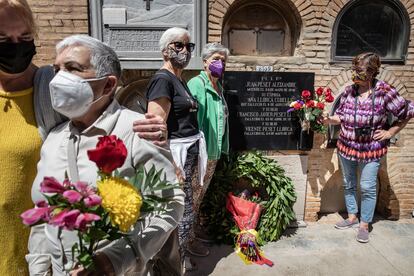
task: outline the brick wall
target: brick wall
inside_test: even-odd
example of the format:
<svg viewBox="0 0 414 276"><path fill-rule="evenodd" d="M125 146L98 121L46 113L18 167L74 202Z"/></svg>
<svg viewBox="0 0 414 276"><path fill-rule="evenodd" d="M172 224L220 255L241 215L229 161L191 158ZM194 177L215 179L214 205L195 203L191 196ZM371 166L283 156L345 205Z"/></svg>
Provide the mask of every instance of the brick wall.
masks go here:
<svg viewBox="0 0 414 276"><path fill-rule="evenodd" d="M299 14L302 25L300 31L300 35L293 57L230 57L226 70L253 71L256 65L273 65L275 71L315 72L315 86L329 86L337 95L347 85L351 83L351 74L349 70L349 63L340 63L330 64L330 55L333 24L338 14L350 0L314 0L278 1L273 2L284 2L292 7L292 13ZM400 138L396 145L390 148L387 158L383 160L383 164L379 176L380 187L377 210L388 217L393 218L402 218L411 217L411 213L414 208L414 173L409 169L414 163L414 142L410 141L414 133L414 122L410 122L400 134ZM309 154L305 214L305 220L312 221L317 220L323 204L323 193L327 190L341 192L341 179L335 149L326 149L326 138L320 134L315 136L313 149L306 154ZM413 65L414 61L414 44L410 41L406 65L397 66L383 65L379 78L386 81L397 88L400 93L409 99L414 99ZM208 24L209 32L208 42L222 41L221 33L224 23L226 13L242 0L211 0L209 4ZM411 21L414 17L414 1L401 1L407 10ZM414 38L412 32L410 38ZM411 22L411 31L413 26Z"/></svg>
<svg viewBox="0 0 414 276"><path fill-rule="evenodd" d="M55 57L55 46L57 42L70 35L82 33L87 34L88 32L88 0L72 0L68 1L56 0L28 0L30 6L34 14L38 32L38 36L36 40L37 54L33 62L38 65L52 64Z"/></svg>
<svg viewBox="0 0 414 276"><path fill-rule="evenodd" d="M332 34L332 29L336 17L340 11L350 0L278 0L287 4L292 8L292 12L300 17L300 36L292 57L231 57L226 70L253 71L256 65L273 65L275 71L315 72L315 86L330 86L337 95L343 87L351 83L350 78L349 63L342 63L330 64L330 54ZM377 210L391 218L402 218L409 217L414 207L414 174L411 169L414 163L414 126L413 121L401 132L399 140L396 145L391 147L387 157L384 161L379 175L380 184L378 205ZM71 34L78 33L88 33L88 17L87 0L56 1L48 0L29 0L39 31L36 43L38 47L35 63L41 65L53 62L55 56L54 47L57 41ZM331 190L340 192L340 176L335 149L326 149L326 138L320 134L315 136L313 149L308 154L305 220L312 221L318 219L319 211L323 210L324 192ZM408 99L414 99L414 73L413 69L414 61L414 45L411 41L414 36L411 32L406 65L397 66L383 65L379 78L387 81L394 86ZM221 33L226 12L242 0L209 0L208 42L222 41ZM403 0L402 3L406 8L412 22L414 16L414 0ZM131 79L143 75L139 72L130 74ZM124 84L131 81L124 79ZM269 155L278 155L274 152Z"/></svg>

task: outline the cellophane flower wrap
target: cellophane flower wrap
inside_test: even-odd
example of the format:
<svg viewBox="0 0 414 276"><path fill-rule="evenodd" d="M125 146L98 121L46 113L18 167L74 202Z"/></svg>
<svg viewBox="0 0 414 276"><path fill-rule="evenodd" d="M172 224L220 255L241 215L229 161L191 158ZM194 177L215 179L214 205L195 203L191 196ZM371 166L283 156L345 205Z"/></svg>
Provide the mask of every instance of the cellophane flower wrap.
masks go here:
<svg viewBox="0 0 414 276"><path fill-rule="evenodd" d="M303 90L301 94L301 98L290 103L290 107L287 112L295 114L299 118L301 125L302 131L307 131L312 130L321 133L325 133L327 129L318 119L321 117L325 109L327 103L332 103L334 100L331 89L328 87L324 88L320 87L316 89L314 96L310 90Z"/></svg>
<svg viewBox="0 0 414 276"><path fill-rule="evenodd" d="M269 266L273 266L273 262L265 257L263 252L260 248L258 244L260 237L255 229L260 218L262 207L258 202L257 204L258 199L257 195L250 198L244 191L239 198L230 192L227 197L226 208L232 215L235 222L240 231L236 236L235 249L236 252L243 261L247 264L255 263L261 265L265 264Z"/></svg>
<svg viewBox="0 0 414 276"><path fill-rule="evenodd" d="M45 177L40 186L40 190L47 200L35 203L36 207L20 214L24 224L30 226L47 223L69 231L77 231L79 241L72 246L72 259L88 270L94 270L92 255L96 252L100 241L107 240L112 241L126 236L140 217L142 212L147 212L155 210L163 210L161 203L167 201L152 194L148 198L142 196L141 191L142 184L146 183L145 191L151 193L157 190L169 189L176 187L161 178L162 170L157 171L154 166L147 172L142 165L137 169L134 176L127 179L120 176L116 169L121 168L127 158L127 150L122 140L113 135L100 137L95 149L87 150L88 157L91 161L95 162L98 168L98 177L96 188L88 183L80 181L73 183L67 178L61 183L52 177ZM74 267L64 267L69 271Z"/></svg>

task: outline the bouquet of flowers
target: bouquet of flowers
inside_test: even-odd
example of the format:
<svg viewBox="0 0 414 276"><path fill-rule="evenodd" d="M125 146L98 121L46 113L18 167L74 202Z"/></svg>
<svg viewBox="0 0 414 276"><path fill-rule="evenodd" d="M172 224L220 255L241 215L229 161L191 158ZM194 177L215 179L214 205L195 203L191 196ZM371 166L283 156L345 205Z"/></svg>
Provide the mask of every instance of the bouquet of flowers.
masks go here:
<svg viewBox="0 0 414 276"><path fill-rule="evenodd" d="M113 241L127 235L140 217L141 212L148 212L152 210L162 210L161 203L166 201L154 195L143 198L141 192L141 186L145 182L147 192L175 188L165 180L161 180L162 170L158 171L153 167L147 172L141 165L132 178L126 179L120 177L116 169L122 166L127 156L127 150L122 140L118 139L115 135L100 137L95 149L87 151L89 159L97 164L99 179L95 188L82 181L73 183L67 178L61 183L52 177L45 177L40 185L40 189L47 201L36 202L36 208L30 209L20 215L24 224L31 226L45 222L63 229L72 231L76 230L80 241L72 246L72 259L76 261L86 269L94 270L92 256L97 249L100 241L105 240Z"/></svg>
<svg viewBox="0 0 414 276"><path fill-rule="evenodd" d="M257 232L255 229L258 223L262 209L262 206L257 202L260 202L260 198L256 195L250 197L248 191L244 190L239 198L230 193L228 195L226 205L226 209L232 214L237 226L240 230L236 237L236 241L235 248L236 252L246 264L250 264L255 263L261 265L265 264L269 266L273 266L273 262L263 256L264 255L258 244L259 237Z"/></svg>
<svg viewBox="0 0 414 276"><path fill-rule="evenodd" d="M301 99L294 101L290 103L290 109L286 112L291 112L295 114L299 118L301 125L302 130L307 131L312 130L321 133L326 133L326 127L321 124L317 119L323 114L325 107L326 103L330 103L334 101L331 89L328 87L326 88L318 87L315 93L315 98L313 98L312 93L308 90L303 90L301 94Z"/></svg>

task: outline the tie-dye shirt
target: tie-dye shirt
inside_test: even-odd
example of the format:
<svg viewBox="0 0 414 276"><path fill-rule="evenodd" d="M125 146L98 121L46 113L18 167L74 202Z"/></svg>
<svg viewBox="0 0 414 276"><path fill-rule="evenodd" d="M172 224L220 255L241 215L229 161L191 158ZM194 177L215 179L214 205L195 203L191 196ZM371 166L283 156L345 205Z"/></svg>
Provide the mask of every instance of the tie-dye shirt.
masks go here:
<svg viewBox="0 0 414 276"><path fill-rule="evenodd" d="M357 94L356 88L352 85L345 88L345 91L341 94L340 103L335 113L340 117L341 123L341 127L337 145L338 151L340 155L347 159L356 161L369 162L378 160L387 153L388 140L384 141L377 141L373 139L373 133L375 130L382 129L386 126L388 112L394 115L400 121L405 119L414 117L414 103L407 101L397 93L396 89L383 81L377 81L375 85L374 92L366 99L357 98L356 119L356 123L354 123L355 109L355 98ZM356 137L354 127L373 127L372 136L362 136ZM373 106L372 97L375 92L374 104Z"/></svg>

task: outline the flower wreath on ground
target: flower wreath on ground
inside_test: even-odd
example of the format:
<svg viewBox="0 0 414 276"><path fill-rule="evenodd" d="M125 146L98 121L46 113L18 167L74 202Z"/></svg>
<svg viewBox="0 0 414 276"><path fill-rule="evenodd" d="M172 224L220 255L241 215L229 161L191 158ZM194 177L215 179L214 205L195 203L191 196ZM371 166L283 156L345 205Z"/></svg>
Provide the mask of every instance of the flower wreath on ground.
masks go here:
<svg viewBox="0 0 414 276"><path fill-rule="evenodd" d="M328 87L324 88L320 87L315 90L315 96L310 90L303 90L301 94L301 98L290 103L290 108L287 112L291 113L298 117L300 121L301 127L303 131L308 131L310 130L321 133L325 133L327 129L318 119L323 115L327 103L332 103L334 100L331 89Z"/></svg>
<svg viewBox="0 0 414 276"><path fill-rule="evenodd" d="M265 157L259 152L253 151L241 154L239 153L233 153L227 158L220 160L208 190L202 204L201 211L201 220L209 235L218 243L234 244L236 238L240 237L241 229L238 228L233 218L233 214L226 209L226 201L229 197L229 193L233 193L237 195L244 195L236 190L248 189L250 194L254 195L259 201L262 211L256 227L257 237L257 244L262 245L266 242L277 241L292 220L296 219L293 209L293 205L296 200L296 194L294 190L294 186L291 179L285 175L284 169L278 165L276 161ZM240 200L232 200L235 202Z"/></svg>
<svg viewBox="0 0 414 276"><path fill-rule="evenodd" d="M98 168L98 178L95 188L82 181L73 183L67 178L61 183L52 177L45 177L40 185L40 189L47 201L37 202L35 208L26 211L20 215L24 224L30 226L45 223L70 231L77 231L79 241L72 246L72 258L88 270L94 270L92 257L98 248L99 243L104 240L112 241L124 237L128 240L128 233L139 219L142 213L153 211L161 211L166 200L151 193L160 190L176 188L176 185L172 185L164 179L162 169L157 171L154 166L148 171L142 166L137 169L134 176L127 179L120 176L116 169L123 165L127 156L127 150L122 140L113 135L100 137L95 149L88 150L88 156L91 161L95 162ZM145 192L151 194L143 198L141 190L145 182ZM65 267L69 272L73 267Z"/></svg>

